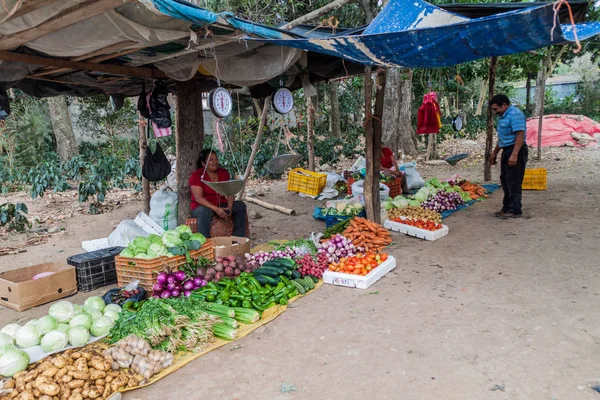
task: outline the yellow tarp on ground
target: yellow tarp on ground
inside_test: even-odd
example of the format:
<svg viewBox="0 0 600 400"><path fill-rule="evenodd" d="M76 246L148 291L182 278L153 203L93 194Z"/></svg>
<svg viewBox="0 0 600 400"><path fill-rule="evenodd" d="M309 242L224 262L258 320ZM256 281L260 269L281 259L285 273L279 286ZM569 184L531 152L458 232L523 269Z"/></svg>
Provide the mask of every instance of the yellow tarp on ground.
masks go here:
<svg viewBox="0 0 600 400"><path fill-rule="evenodd" d="M217 339L199 353L187 353L177 354L172 365L151 378L143 387L151 385L170 374L178 370L194 360L214 350L244 337L261 326L266 324L273 320L283 313L287 308L287 306L276 305L264 311L262 319L253 324L239 324L238 331L238 335L236 339L229 341ZM322 285L324 281L320 280L315 286L315 288L303 296L299 295L290 300L290 303L311 293ZM134 390L142 387L142 386L126 388L119 391L124 392Z"/></svg>

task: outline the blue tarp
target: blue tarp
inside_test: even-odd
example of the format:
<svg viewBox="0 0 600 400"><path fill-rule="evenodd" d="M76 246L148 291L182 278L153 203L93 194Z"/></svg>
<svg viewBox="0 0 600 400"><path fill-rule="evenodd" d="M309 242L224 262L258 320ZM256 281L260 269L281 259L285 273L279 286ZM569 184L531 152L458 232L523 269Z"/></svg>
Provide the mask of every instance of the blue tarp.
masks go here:
<svg viewBox="0 0 600 400"><path fill-rule="evenodd" d="M574 40L573 27L566 25L557 25L554 30L555 18L552 4L502 13L482 18L470 19L444 10L421 0L390 0L386 6L361 35L338 36L326 38L267 40L257 39L268 43L283 45L340 57L364 64L418 68L428 68L450 66L483 58L521 53L555 44L566 43ZM577 24L581 31L578 36L580 41L600 33L600 23Z"/></svg>

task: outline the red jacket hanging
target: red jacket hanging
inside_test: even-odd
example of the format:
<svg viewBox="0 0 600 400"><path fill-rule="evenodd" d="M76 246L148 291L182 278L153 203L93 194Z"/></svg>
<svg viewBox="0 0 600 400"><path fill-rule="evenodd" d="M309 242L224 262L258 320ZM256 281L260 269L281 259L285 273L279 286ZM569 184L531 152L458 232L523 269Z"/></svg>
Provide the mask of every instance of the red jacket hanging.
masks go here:
<svg viewBox="0 0 600 400"><path fill-rule="evenodd" d="M418 111L417 134L437 134L442 125L441 124L441 115L440 108L437 102L437 97L435 92L431 92L425 95L424 94L423 102Z"/></svg>

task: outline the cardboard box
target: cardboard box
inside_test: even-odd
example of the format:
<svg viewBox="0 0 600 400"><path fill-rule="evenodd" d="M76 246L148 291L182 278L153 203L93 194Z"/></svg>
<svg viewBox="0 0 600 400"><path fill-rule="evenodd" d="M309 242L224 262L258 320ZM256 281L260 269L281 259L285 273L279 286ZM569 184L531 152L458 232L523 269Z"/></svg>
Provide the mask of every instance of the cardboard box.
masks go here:
<svg viewBox="0 0 600 400"><path fill-rule="evenodd" d="M0 305L21 311L62 298L69 296L77 292L76 272L73 266L56 263L46 263L7 271L0 273ZM33 280L34 276L43 272L53 272L53 274Z"/></svg>
<svg viewBox="0 0 600 400"><path fill-rule="evenodd" d="M245 254L250 252L251 247L249 238L241 237L231 236L229 237L220 237L212 238L213 245L214 249L214 255L215 259L218 257L224 257L232 255L238 256L244 256Z"/></svg>

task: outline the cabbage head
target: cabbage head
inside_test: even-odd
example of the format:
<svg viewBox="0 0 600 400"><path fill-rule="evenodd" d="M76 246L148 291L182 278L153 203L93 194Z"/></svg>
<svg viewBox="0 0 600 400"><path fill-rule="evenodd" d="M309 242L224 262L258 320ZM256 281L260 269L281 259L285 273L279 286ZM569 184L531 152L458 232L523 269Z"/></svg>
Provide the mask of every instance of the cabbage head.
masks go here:
<svg viewBox="0 0 600 400"><path fill-rule="evenodd" d="M0 356L9 351L16 350L17 348L14 344L10 343L3 343L5 344L0 344Z"/></svg>
<svg viewBox="0 0 600 400"><path fill-rule="evenodd" d="M14 338L14 337L16 333L21 327L18 323L12 323L3 327L0 331L0 333L6 334Z"/></svg>
<svg viewBox="0 0 600 400"><path fill-rule="evenodd" d="M103 313L97 310L93 309L88 313L90 315L92 319L92 323L97 320L103 317Z"/></svg>
<svg viewBox="0 0 600 400"><path fill-rule="evenodd" d="M64 349L68 344L69 340L68 335L64 332L57 330L53 330L44 335L41 340L41 347L43 351L47 353L59 351Z"/></svg>
<svg viewBox="0 0 600 400"><path fill-rule="evenodd" d="M148 260L156 258L156 255L150 255L146 253L139 253L133 258L140 259L146 259Z"/></svg>
<svg viewBox="0 0 600 400"><path fill-rule="evenodd" d="M18 330L15 336L17 346L23 348L27 348L39 345L40 343L40 337L35 327L31 325L25 325Z"/></svg>
<svg viewBox="0 0 600 400"><path fill-rule="evenodd" d="M148 248L152 242L147 237L139 236L133 240L132 245L141 252L146 252Z"/></svg>
<svg viewBox="0 0 600 400"><path fill-rule="evenodd" d="M175 230L181 234L186 233L190 235L192 235L192 232L190 227L186 225L181 225L175 228Z"/></svg>
<svg viewBox="0 0 600 400"><path fill-rule="evenodd" d="M49 309L49 315L55 319L57 323L66 323L73 317L75 313L75 309L72 303L65 301L61 301L52 305Z"/></svg>
<svg viewBox="0 0 600 400"><path fill-rule="evenodd" d="M56 330L62 331L63 332L68 333L70 326L68 324L60 323L62 324L58 324Z"/></svg>
<svg viewBox="0 0 600 400"><path fill-rule="evenodd" d="M49 332L57 329L57 324L58 326L56 319L51 316L48 315L43 317L39 319L36 325L36 328L39 335L44 335Z"/></svg>
<svg viewBox="0 0 600 400"><path fill-rule="evenodd" d="M0 356L0 376L11 377L16 373L25 370L29 364L30 360L29 355L25 352L21 350L17 349L5 353Z"/></svg>
<svg viewBox="0 0 600 400"><path fill-rule="evenodd" d="M97 296L91 296L85 300L84 305L83 307L85 311L89 313L90 310L95 309L93 310L97 310L102 313L105 307L105 303L103 299L101 297Z"/></svg>
<svg viewBox="0 0 600 400"><path fill-rule="evenodd" d="M104 316L109 318L114 322L116 322L117 321L119 317L119 313L116 312L111 310L108 310L107 312L106 310Z"/></svg>
<svg viewBox="0 0 600 400"><path fill-rule="evenodd" d="M149 246L147 253L148 254L154 253L158 256L163 256L164 254L165 256L168 251L167 247L162 244L162 242L158 244L154 243Z"/></svg>
<svg viewBox="0 0 600 400"><path fill-rule="evenodd" d="M82 326L86 329L90 328L92 324L92 318L89 314L85 313L81 313L73 317L69 323L69 327Z"/></svg>
<svg viewBox="0 0 600 400"><path fill-rule="evenodd" d="M108 311L113 311L117 313L118 314L122 312L122 308L119 305L115 304L107 304L104 311L105 313Z"/></svg>
<svg viewBox="0 0 600 400"><path fill-rule="evenodd" d="M114 322L108 317L103 316L94 322L91 327L90 332L94 337L99 337L107 335L114 324Z"/></svg>
<svg viewBox="0 0 600 400"><path fill-rule="evenodd" d="M155 234L150 234L147 238L149 239L151 243L160 244L162 244L162 239L159 235Z"/></svg>
<svg viewBox="0 0 600 400"><path fill-rule="evenodd" d="M409 202L409 206L414 207L420 207L420 202L416 200L412 200Z"/></svg>
<svg viewBox="0 0 600 400"><path fill-rule="evenodd" d="M129 248L125 248L120 254L120 256L125 257L131 258L135 257L135 253Z"/></svg>
<svg viewBox="0 0 600 400"><path fill-rule="evenodd" d="M395 208L395 206L391 198L389 198L385 200L384 203L385 210L390 210L394 208Z"/></svg>
<svg viewBox="0 0 600 400"><path fill-rule="evenodd" d="M89 331L85 327L81 326L76 326L69 329L68 335L69 343L73 346L78 347L83 346L89 342L90 336Z"/></svg>
<svg viewBox="0 0 600 400"><path fill-rule="evenodd" d="M172 231L168 231L163 234L162 239L163 244L167 247L176 247L180 245L181 243L180 233L174 230Z"/></svg>
<svg viewBox="0 0 600 400"><path fill-rule="evenodd" d="M394 206L397 208L404 208L408 206L409 204L409 200L402 196L398 196L392 201Z"/></svg>
<svg viewBox="0 0 600 400"><path fill-rule="evenodd" d="M7 344L13 344L14 342L14 338L11 336L5 333L0 333L0 345Z"/></svg>
<svg viewBox="0 0 600 400"><path fill-rule="evenodd" d="M205 236L200 233L195 233L191 235L189 239L191 241L199 241L201 246L206 243L206 239Z"/></svg>
<svg viewBox="0 0 600 400"><path fill-rule="evenodd" d="M77 304L73 304L74 314L75 315L79 314L83 312L84 312L84 310L82 306Z"/></svg>
<svg viewBox="0 0 600 400"><path fill-rule="evenodd" d="M430 192L429 191L426 187L423 187L416 193L414 197L416 201L417 201L420 203L425 202L429 196Z"/></svg>

